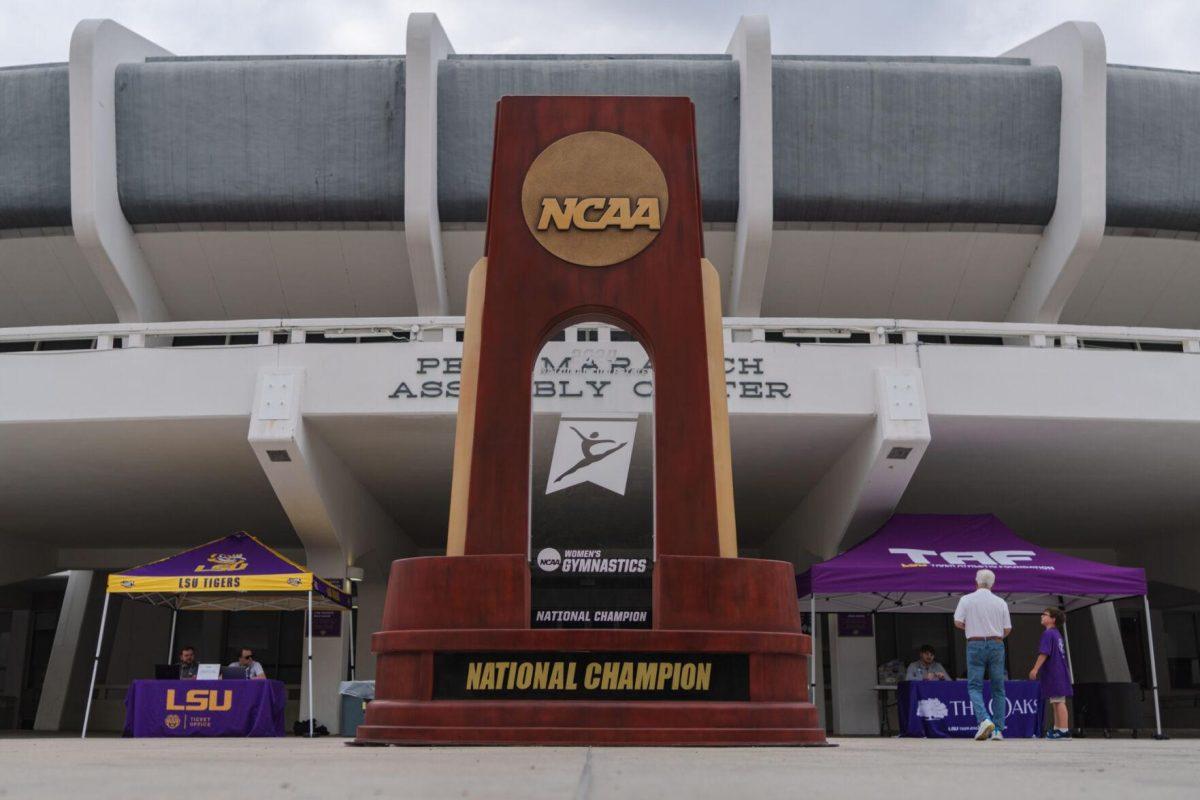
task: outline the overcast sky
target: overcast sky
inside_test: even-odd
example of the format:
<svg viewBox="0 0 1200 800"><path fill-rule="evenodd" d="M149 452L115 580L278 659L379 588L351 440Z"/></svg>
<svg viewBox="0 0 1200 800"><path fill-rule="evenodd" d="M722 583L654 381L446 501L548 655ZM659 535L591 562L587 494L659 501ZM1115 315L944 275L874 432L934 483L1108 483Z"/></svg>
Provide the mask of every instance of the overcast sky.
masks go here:
<svg viewBox="0 0 1200 800"><path fill-rule="evenodd" d="M704 53L723 52L740 14L769 13L775 54L994 55L1067 19L1097 21L1106 36L1109 62L1200 71L1200 0L803 0L426 0L417 3L404 0L0 0L0 66L66 61L71 30L80 18L111 17L178 55L400 53L404 51L405 19L411 11L436 11L457 51L465 53Z"/></svg>

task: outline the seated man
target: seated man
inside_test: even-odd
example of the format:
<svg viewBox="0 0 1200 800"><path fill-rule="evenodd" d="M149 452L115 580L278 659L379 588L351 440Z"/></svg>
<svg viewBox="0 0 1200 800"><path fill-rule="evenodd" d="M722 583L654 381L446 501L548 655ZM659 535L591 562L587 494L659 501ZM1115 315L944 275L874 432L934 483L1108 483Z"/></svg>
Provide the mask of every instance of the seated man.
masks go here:
<svg viewBox="0 0 1200 800"><path fill-rule="evenodd" d="M918 660L911 663L907 669L905 679L909 681L934 680L949 680L949 676L943 666L935 660L935 649L930 645L926 644L921 646Z"/></svg>
<svg viewBox="0 0 1200 800"><path fill-rule="evenodd" d="M250 648L241 648L238 660L228 665L231 667L241 667L245 669L247 678L256 679L266 679L265 672L261 664L254 659L253 650Z"/></svg>
<svg viewBox="0 0 1200 800"><path fill-rule="evenodd" d="M189 645L181 648L178 661L179 673L178 677L182 680L195 679L197 675L198 666L194 647Z"/></svg>

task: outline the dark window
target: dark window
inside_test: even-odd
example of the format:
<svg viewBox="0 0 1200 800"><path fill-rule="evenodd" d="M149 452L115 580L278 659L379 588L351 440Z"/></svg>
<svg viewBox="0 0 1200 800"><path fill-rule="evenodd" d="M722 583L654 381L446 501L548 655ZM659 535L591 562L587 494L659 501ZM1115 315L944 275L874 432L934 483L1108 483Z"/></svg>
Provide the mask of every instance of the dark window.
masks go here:
<svg viewBox="0 0 1200 800"><path fill-rule="evenodd" d="M952 335L948 337L949 343L959 345L979 345L1002 346L1004 341L1001 337L989 336L957 335Z"/></svg>
<svg viewBox="0 0 1200 800"><path fill-rule="evenodd" d="M63 339L61 340L53 340L41 341L37 346L38 351L65 351L88 350L95 348L96 339Z"/></svg>
<svg viewBox="0 0 1200 800"><path fill-rule="evenodd" d="M172 347L209 346L222 346L226 344L226 335L188 335L186 336L174 336L172 339Z"/></svg>

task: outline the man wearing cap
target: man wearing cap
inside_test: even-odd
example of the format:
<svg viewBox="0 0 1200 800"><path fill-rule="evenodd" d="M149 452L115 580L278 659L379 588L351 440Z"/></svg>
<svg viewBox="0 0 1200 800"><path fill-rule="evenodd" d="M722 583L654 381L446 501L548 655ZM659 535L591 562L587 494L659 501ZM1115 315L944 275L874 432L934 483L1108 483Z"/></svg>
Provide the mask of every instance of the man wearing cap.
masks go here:
<svg viewBox="0 0 1200 800"><path fill-rule="evenodd" d="M1004 640L1013 629L1007 603L992 593L996 575L991 570L982 569L975 572L976 591L963 596L958 603L954 616L955 626L965 632L968 681L968 692L974 713L979 725L974 738L978 741L1003 739L1007 706L1005 695L1005 657ZM983 702L983 682L985 675L990 679L991 697L991 710Z"/></svg>

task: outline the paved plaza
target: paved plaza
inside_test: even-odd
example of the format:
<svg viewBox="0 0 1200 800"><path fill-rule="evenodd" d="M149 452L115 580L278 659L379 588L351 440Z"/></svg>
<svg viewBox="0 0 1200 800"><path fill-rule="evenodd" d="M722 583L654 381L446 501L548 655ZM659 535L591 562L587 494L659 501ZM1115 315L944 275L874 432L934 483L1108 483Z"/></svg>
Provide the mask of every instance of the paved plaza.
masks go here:
<svg viewBox="0 0 1200 800"><path fill-rule="evenodd" d="M262 739L134 740L100 737L84 742L74 738L0 736L0 798L117 798L142 797L421 798L543 798L556 800L670 798L734 800L780 798L987 798L1080 797L1195 798L1200 786L1200 740L1092 739L1055 743L1028 740L988 743L883 739L839 739L835 748L788 749L784 748L365 748L347 747L342 739Z"/></svg>

